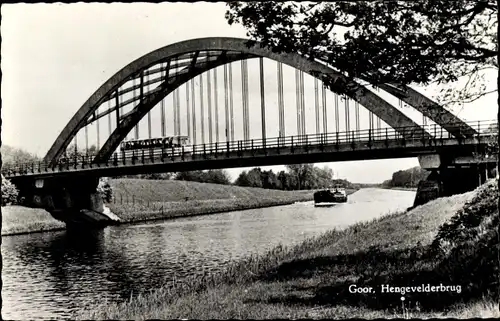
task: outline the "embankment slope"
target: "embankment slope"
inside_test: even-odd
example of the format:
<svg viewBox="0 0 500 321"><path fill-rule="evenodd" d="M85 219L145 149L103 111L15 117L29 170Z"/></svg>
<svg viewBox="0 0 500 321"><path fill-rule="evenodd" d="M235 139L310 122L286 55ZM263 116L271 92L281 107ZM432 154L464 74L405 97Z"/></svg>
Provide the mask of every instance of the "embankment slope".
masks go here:
<svg viewBox="0 0 500 321"><path fill-rule="evenodd" d="M308 201L313 199L313 191L286 191L257 188L183 181L167 180L121 179L110 181L115 198L113 202L108 205L113 213L119 216L122 222L133 222L217 213L224 212L290 204L299 201Z"/></svg>
<svg viewBox="0 0 500 321"><path fill-rule="evenodd" d="M53 218L49 213L42 209L19 206L6 206L1 208L2 212L2 225L1 236L40 232L58 230L64 230L66 224Z"/></svg>
<svg viewBox="0 0 500 321"><path fill-rule="evenodd" d="M121 218L123 223L205 214L261 207L287 204L299 201L312 200L312 191L284 191L226 185L169 180L125 179L111 179L110 184L113 190L114 201L106 205ZM65 229L65 224L54 219L49 213L42 209L36 209L19 206L4 206L2 210L2 236Z"/></svg>

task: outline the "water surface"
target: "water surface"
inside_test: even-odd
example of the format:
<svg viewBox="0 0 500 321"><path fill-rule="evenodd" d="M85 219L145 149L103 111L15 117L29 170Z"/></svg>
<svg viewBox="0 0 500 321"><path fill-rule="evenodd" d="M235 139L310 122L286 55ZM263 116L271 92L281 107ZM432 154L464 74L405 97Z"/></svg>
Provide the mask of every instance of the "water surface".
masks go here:
<svg viewBox="0 0 500 321"><path fill-rule="evenodd" d="M6 236L2 238L3 269L2 273L3 283L2 295L3 303L2 316L6 319L25 319L70 318L72 313L89 304L105 300L116 302L128 299L131 294L159 287L175 278L180 280L183 276L218 270L229 262L254 253L262 253L279 244L291 245L334 228L343 228L360 221L369 220L394 211L405 209L413 204L415 192L374 189L363 189L349 196L349 202L326 208L315 207L312 202L298 203L291 205L231 212L211 215L110 227L93 234L71 234L64 231L40 233L29 235Z"/></svg>

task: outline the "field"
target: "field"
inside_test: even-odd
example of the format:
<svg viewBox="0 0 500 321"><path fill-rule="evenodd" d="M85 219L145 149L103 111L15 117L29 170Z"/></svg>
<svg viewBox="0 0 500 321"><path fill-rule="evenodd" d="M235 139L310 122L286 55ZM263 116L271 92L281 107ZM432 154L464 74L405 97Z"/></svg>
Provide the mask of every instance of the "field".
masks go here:
<svg viewBox="0 0 500 321"><path fill-rule="evenodd" d="M495 299L498 295L498 264L491 264L496 262L498 213L495 208L499 193L495 186L496 182L492 181L473 192L435 200L406 212L390 214L371 222L361 223L340 231L334 230L290 248L278 246L265 255L251 257L235 263L221 273L186 280L161 289L136 295L127 302L88 307L76 317L87 319L209 319L331 318L444 317L500 317ZM461 285L461 292L405 293L405 301L401 301L401 293L380 293L383 283L393 286L446 285ZM376 291L371 294L353 294L347 289L353 284L360 286L372 286Z"/></svg>
<svg viewBox="0 0 500 321"><path fill-rule="evenodd" d="M60 230L65 229L65 224L53 218L49 213L42 209L35 209L18 206L6 206L1 208L2 212L2 227L1 234L2 236L18 234L56 230Z"/></svg>

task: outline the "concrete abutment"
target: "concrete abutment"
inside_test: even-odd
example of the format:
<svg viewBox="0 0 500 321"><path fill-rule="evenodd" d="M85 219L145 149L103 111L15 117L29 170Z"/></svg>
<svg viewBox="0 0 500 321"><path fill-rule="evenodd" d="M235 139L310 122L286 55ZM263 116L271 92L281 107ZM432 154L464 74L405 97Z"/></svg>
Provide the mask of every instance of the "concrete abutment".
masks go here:
<svg viewBox="0 0 500 321"><path fill-rule="evenodd" d="M68 227L89 228L98 228L116 224L116 220L105 214L104 204L101 196L97 189L99 182L99 177L80 177L75 179L59 178L53 178L33 180L27 179L22 179L12 180L19 190L23 205L30 207L42 208L49 212L56 219L65 222Z"/></svg>
<svg viewBox="0 0 500 321"><path fill-rule="evenodd" d="M481 162L475 157L464 157L456 158L444 157L441 155L425 155L419 157L420 166L425 169L431 171L427 179L419 183L413 207L424 204L439 197L444 197L468 192L473 190L487 181L488 179L496 176L496 162Z"/></svg>

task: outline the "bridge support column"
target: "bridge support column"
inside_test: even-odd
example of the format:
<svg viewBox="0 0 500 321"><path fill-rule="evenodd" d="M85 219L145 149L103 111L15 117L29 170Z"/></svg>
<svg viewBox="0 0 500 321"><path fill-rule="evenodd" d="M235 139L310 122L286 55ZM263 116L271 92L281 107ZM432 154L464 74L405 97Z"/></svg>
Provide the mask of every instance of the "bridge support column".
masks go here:
<svg viewBox="0 0 500 321"><path fill-rule="evenodd" d="M472 156L469 164L456 164L458 159L446 159L439 155L426 155L424 156L419 156L419 162L422 168L432 171L427 179L419 183L414 203L414 207L428 202L439 197L444 197L464 193L473 190L485 182L489 178L494 177L495 173L494 171L495 163L474 163Z"/></svg>
<svg viewBox="0 0 500 321"><path fill-rule="evenodd" d="M99 178L91 177L69 178L54 178L32 181L34 180L26 180L22 182L15 182L19 189L21 195L24 199L23 205L39 208L43 208L51 214L56 219L65 222L68 227L87 228L103 227L114 224L118 222L105 214L104 205L101 195L97 192L97 187L99 183Z"/></svg>

